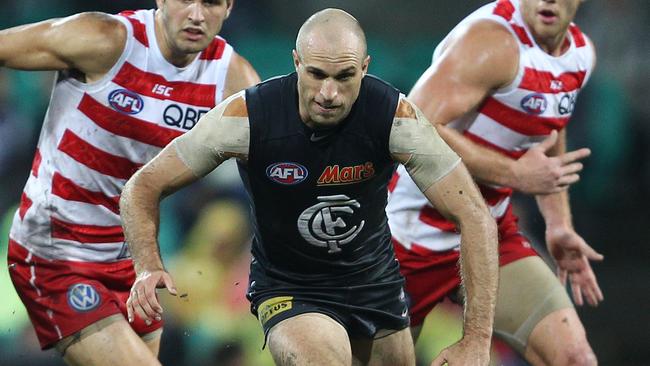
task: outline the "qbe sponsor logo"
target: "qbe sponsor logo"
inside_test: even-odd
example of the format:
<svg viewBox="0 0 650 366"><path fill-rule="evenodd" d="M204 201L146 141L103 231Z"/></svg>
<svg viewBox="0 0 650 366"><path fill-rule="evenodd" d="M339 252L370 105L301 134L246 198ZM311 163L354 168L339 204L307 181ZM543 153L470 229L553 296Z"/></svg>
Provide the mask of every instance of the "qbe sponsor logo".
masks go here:
<svg viewBox="0 0 650 366"><path fill-rule="evenodd" d="M108 97L108 101L112 108L120 112L133 115L139 113L143 110L144 104L143 100L138 94L126 89L118 89L111 92Z"/></svg>
<svg viewBox="0 0 650 366"><path fill-rule="evenodd" d="M539 115L543 113L546 109L548 104L544 94L534 93L526 96L521 100L521 106L526 112L530 114Z"/></svg>
<svg viewBox="0 0 650 366"><path fill-rule="evenodd" d="M191 130L198 122L203 115L210 111L207 109L196 109L191 107L183 106L176 104L169 104L163 111L163 120L166 125L181 128L185 130Z"/></svg>
<svg viewBox="0 0 650 366"><path fill-rule="evenodd" d="M99 294L93 286L85 283L78 283L69 287L67 294L67 299L70 306L75 310L79 312L86 312L97 308L101 302L101 298Z"/></svg>
<svg viewBox="0 0 650 366"><path fill-rule="evenodd" d="M269 179L277 183L285 185L294 185L303 182L308 176L308 171L303 165L291 162L279 162L268 166L266 170L266 174Z"/></svg>

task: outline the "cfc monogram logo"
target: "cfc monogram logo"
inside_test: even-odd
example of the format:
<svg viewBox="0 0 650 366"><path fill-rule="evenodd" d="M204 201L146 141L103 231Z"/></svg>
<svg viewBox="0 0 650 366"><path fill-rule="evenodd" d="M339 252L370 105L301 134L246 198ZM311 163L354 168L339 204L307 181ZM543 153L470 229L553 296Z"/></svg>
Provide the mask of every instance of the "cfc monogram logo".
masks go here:
<svg viewBox="0 0 650 366"><path fill-rule="evenodd" d="M304 239L311 244L320 247L328 247L328 253L337 253L341 251L340 246L351 242L360 232L363 228L365 221L363 220L358 224L341 233L337 233L337 228L340 232L348 227L342 216L349 216L354 213L354 209L360 207L359 202L344 195L335 195L331 196L318 196L320 202L308 208L302 212L298 219L297 224L299 232Z"/></svg>

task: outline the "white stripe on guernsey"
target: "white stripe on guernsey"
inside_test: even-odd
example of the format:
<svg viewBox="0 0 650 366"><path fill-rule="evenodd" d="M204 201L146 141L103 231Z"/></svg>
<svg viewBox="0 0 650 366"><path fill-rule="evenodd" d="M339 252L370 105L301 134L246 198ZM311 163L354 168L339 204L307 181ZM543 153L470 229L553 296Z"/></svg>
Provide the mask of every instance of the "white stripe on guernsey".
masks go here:
<svg viewBox="0 0 650 366"><path fill-rule="evenodd" d="M30 250L26 258L25 259L25 263L30 265L30 278L29 282L32 287L33 288L34 288L40 298L41 292L39 288L37 287L35 282L36 280L35 266L36 265L31 262L33 254L31 250Z"/></svg>
<svg viewBox="0 0 650 366"><path fill-rule="evenodd" d="M547 136L529 136L521 134L506 127L494 120L480 113L476 118L474 123L471 125L467 131L505 150L514 151L526 150L543 140Z"/></svg>
<svg viewBox="0 0 650 366"><path fill-rule="evenodd" d="M121 225L120 216L102 205L98 205L74 201L68 201L53 194L50 199L52 207L57 207L55 218L70 223L80 223L83 225L110 226L116 226Z"/></svg>
<svg viewBox="0 0 650 366"><path fill-rule="evenodd" d="M59 173L71 180L77 184L81 181L85 182L84 187L93 191L99 191L109 196L115 196L120 194L126 180L105 175L90 168L78 162L70 157L66 154L61 152L56 152L57 156L57 161L56 165L51 167L50 171ZM51 177L47 177L50 183L51 183Z"/></svg>
<svg viewBox="0 0 650 366"><path fill-rule="evenodd" d="M103 243L83 244L73 241L57 239L52 239L51 246L46 248L40 247L32 247L34 254L44 259L55 260L99 262L107 262L116 261L121 253L124 243Z"/></svg>
<svg viewBox="0 0 650 366"><path fill-rule="evenodd" d="M530 48L521 53L522 55L520 65L541 70L549 71L556 75L567 72L591 69L592 49L589 47L574 48L573 44L571 49L559 57L554 57L547 54L538 47Z"/></svg>

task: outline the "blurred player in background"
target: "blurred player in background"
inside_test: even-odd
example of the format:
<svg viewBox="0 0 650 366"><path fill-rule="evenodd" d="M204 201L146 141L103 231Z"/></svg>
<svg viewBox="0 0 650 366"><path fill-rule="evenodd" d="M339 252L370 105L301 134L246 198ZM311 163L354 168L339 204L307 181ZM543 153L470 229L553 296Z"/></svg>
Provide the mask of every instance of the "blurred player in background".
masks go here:
<svg viewBox="0 0 650 366"><path fill-rule="evenodd" d="M11 230L8 259L11 278L29 314L42 348L56 347L69 365L156 365L162 322L137 320L132 324L127 323L125 303L135 275L122 230L118 204L122 188L128 178L173 139L192 128L201 116L226 97L260 81L255 71L223 38L217 36L233 5L233 0L157 0L157 10L126 11L116 16L99 13L84 13L0 31L0 65L20 70L57 70L56 80L31 171Z"/></svg>
<svg viewBox="0 0 650 366"><path fill-rule="evenodd" d="M440 134L461 157L476 180L499 227L500 278L494 331L534 365L593 365L597 362L586 338L584 329L563 285L569 279L576 304L596 305L604 299L588 260L603 260L575 231L572 225L567 188L578 180L582 165L579 160L589 155L588 148L566 153L566 126L573 111L577 95L591 74L595 64L594 46L572 21L582 0L500 0L484 6L467 17L436 48L431 66L416 83L409 97L436 126ZM431 206L406 173L405 167L399 167L393 178L392 192L387 209L395 248L411 299L412 329L416 340L426 316L435 305L446 297L462 296L457 266L460 242L458 228L439 214L439 207ZM558 267L558 280L519 231L510 201L513 190L535 195L546 224L546 244Z"/></svg>
<svg viewBox="0 0 650 366"><path fill-rule="evenodd" d="M191 132L178 138L129 180L120 201L125 231L138 275L127 304L131 316L139 315L147 319L159 318L162 311L154 291L160 285L175 293L172 277L165 271L157 244L159 202L161 197L203 176L231 157L237 160L253 204L255 218L248 298L266 334L271 354L278 365L415 365L403 280L391 245L385 210L387 187L395 161L403 162L422 192L463 228L462 270L465 276L468 301L464 343L455 348L451 364L488 365L498 271L496 226L471 178L457 155L446 145L420 111L398 91L377 78L366 75L369 62L365 35L356 19L341 10L329 9L314 14L300 27L293 56L296 73L268 80L228 99L207 114Z"/></svg>

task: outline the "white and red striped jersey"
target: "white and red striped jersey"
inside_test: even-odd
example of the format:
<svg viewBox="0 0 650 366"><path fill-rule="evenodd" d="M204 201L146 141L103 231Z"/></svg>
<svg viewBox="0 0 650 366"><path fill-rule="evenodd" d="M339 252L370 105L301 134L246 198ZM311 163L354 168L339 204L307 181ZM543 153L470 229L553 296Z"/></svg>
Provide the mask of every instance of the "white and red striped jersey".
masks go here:
<svg viewBox="0 0 650 366"><path fill-rule="evenodd" d="M453 30L479 20L490 20L500 23L512 33L519 45L519 68L515 80L509 85L493 92L482 103L476 110L447 125L457 130L474 142L514 158L519 158L532 146L540 142L553 130L561 130L568 122L573 110L577 95L589 77L594 65L594 51L590 42L575 24L570 25L567 40L569 47L561 56L552 56L543 51L536 43L522 17L517 0L500 0L481 7L466 18ZM404 167L400 166L396 172L391 185L392 190L387 208L390 225L394 238L409 249L413 246L433 251L443 251L457 248L460 243L460 236L453 223L446 220L429 203L408 175ZM493 216L498 219L506 213L512 193L511 188L478 184ZM434 52L434 61L439 57L445 38Z"/></svg>
<svg viewBox="0 0 650 366"><path fill-rule="evenodd" d="M98 262L108 262L130 258L124 240L119 213L119 197L125 183L137 169L151 159L169 142L194 126L200 117L222 100L227 70L234 49L218 36L187 67L179 68L169 63L162 55L154 31L154 9L122 12L114 17L125 24L128 34L123 54L109 72L99 81L84 84L60 71L57 76L40 136L31 172L23 192L19 209L14 218L10 237L36 255L47 259Z"/></svg>

